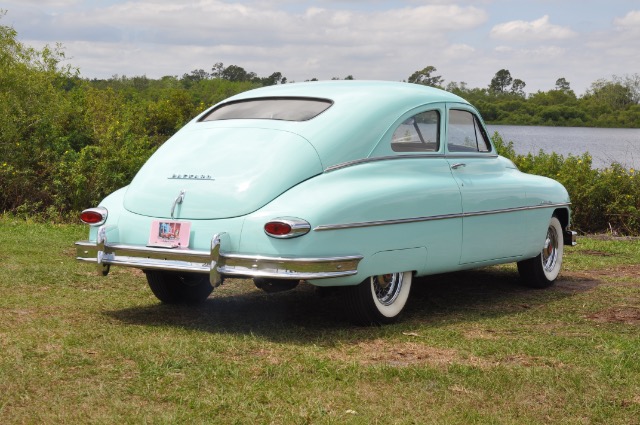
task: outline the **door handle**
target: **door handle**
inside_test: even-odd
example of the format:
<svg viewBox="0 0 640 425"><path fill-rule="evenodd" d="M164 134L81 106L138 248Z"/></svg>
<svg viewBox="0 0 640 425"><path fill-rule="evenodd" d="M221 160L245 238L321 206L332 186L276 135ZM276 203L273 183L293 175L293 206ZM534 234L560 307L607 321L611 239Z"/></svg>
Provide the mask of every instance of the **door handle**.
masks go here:
<svg viewBox="0 0 640 425"><path fill-rule="evenodd" d="M456 163L451 166L451 169L456 169L466 167L466 164L464 163Z"/></svg>

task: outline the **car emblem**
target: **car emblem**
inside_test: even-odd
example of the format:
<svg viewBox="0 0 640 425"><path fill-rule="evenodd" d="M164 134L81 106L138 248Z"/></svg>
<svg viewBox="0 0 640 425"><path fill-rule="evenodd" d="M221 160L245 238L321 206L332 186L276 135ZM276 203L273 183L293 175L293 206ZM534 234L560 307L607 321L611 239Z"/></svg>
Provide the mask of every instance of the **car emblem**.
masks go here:
<svg viewBox="0 0 640 425"><path fill-rule="evenodd" d="M174 173L167 178L169 179L192 180L215 180L211 175L205 174L190 174L178 173Z"/></svg>

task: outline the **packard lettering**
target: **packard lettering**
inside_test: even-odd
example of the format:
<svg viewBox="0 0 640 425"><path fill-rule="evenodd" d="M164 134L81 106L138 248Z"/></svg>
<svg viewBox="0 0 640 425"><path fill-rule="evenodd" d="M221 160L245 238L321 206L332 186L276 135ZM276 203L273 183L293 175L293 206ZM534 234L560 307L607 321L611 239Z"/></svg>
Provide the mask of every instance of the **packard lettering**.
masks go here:
<svg viewBox="0 0 640 425"><path fill-rule="evenodd" d="M173 173L172 175L167 178L170 179L175 179L196 180L215 180L211 175L199 174L189 174Z"/></svg>

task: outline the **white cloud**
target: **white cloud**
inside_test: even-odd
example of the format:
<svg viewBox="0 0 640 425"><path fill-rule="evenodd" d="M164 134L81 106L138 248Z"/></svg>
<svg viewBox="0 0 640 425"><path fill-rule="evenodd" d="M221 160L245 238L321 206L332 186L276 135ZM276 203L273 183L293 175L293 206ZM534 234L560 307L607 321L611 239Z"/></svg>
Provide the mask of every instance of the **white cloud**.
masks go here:
<svg viewBox="0 0 640 425"><path fill-rule="evenodd" d="M623 17L614 19L614 24L618 29L627 30L636 30L636 31L640 29L640 11L630 11Z"/></svg>
<svg viewBox="0 0 640 425"><path fill-rule="evenodd" d="M448 46L442 52L445 58L449 60L465 60L470 58L477 53L477 50L473 47L467 44L455 44Z"/></svg>
<svg viewBox="0 0 640 425"><path fill-rule="evenodd" d="M531 21L524 21L520 20L512 21L496 25L491 30L490 35L492 38L501 39L512 41L520 41L524 42L531 41L554 40L561 40L571 38L577 35L575 32L568 28L551 24L548 15L544 15L542 18Z"/></svg>
<svg viewBox="0 0 640 425"><path fill-rule="evenodd" d="M546 62L552 59L561 57L565 55L567 51L565 48L557 46L539 46L534 48L522 49L518 49L508 46L496 46L495 51L499 54L514 58L523 59L529 62L541 61Z"/></svg>
<svg viewBox="0 0 640 425"><path fill-rule="evenodd" d="M63 42L74 65L79 66L83 75L105 78L115 74L139 75L144 74L154 78L164 75L180 75L196 68L209 69L216 61L238 65L262 75L279 70L291 80L340 77L352 74L358 78L404 79L414 70L426 66L425 59L439 56L454 57L474 49L461 43L449 48L448 36L475 28L487 21L487 13L479 8L448 5L394 6L390 9L354 10L340 8L334 3L333 8L311 7L296 10L266 8L264 3L234 3L217 0L203 0L187 3L158 0L128 1L94 9L71 8L60 14L39 13L27 30L28 38L35 41L51 37Z"/></svg>
<svg viewBox="0 0 640 425"><path fill-rule="evenodd" d="M21 0L22 4L38 6L61 7L66 7L75 6L81 3L83 0Z"/></svg>

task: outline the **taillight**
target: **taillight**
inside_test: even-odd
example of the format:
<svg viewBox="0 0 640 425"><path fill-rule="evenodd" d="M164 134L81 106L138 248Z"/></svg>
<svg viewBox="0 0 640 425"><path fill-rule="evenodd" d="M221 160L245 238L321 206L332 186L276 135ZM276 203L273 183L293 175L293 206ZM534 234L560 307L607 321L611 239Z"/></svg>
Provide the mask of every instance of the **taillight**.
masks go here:
<svg viewBox="0 0 640 425"><path fill-rule="evenodd" d="M286 239L301 236L309 232L311 227L307 221L297 218L276 218L268 222L264 226L264 230L267 235L276 238Z"/></svg>
<svg viewBox="0 0 640 425"><path fill-rule="evenodd" d="M82 211L80 218L84 223L92 225L101 225L106 221L108 213L106 208L100 207L92 208Z"/></svg>

